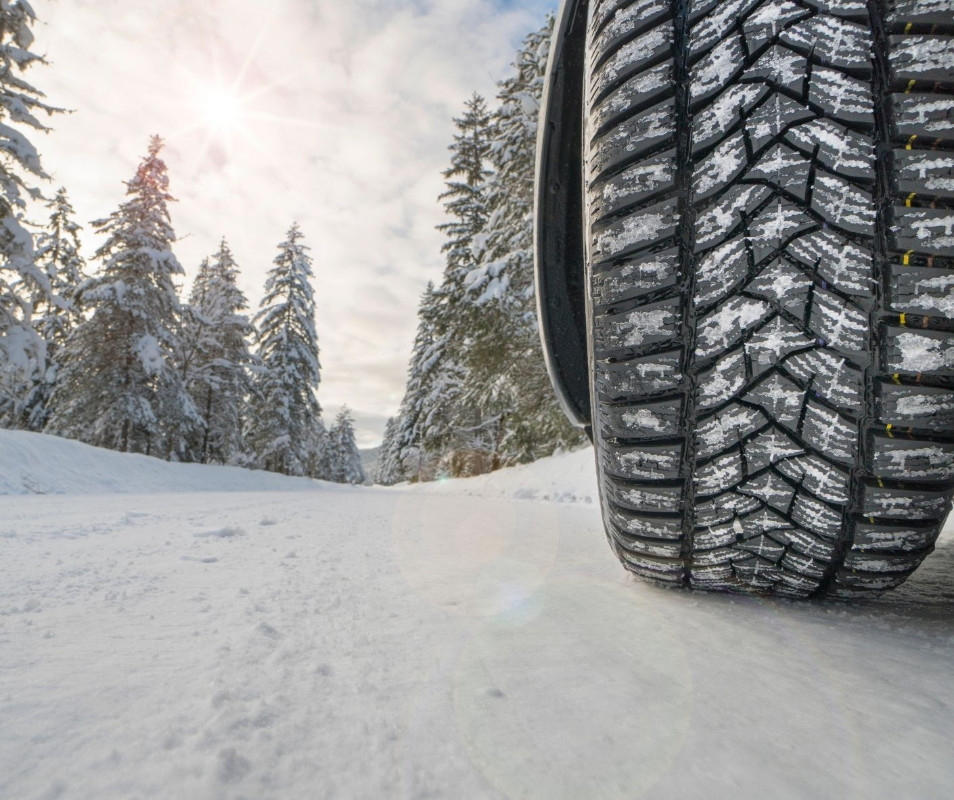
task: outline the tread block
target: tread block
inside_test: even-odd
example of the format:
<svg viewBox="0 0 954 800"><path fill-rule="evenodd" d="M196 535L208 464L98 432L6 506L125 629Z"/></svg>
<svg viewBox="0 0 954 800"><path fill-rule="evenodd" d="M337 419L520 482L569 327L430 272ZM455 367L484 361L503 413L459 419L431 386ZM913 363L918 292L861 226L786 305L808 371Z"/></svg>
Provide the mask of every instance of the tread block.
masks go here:
<svg viewBox="0 0 954 800"><path fill-rule="evenodd" d="M745 125L753 151L760 151L779 138L791 128L798 129L805 126L799 125L815 118L815 114L804 105L786 96L774 93L745 119Z"/></svg>
<svg viewBox="0 0 954 800"><path fill-rule="evenodd" d="M895 207L894 214L896 229L896 245L903 250L924 250L946 256L954 256L954 211L943 209L919 209L903 207Z"/></svg>
<svg viewBox="0 0 954 800"><path fill-rule="evenodd" d="M696 56L721 40L734 28L739 18L749 13L762 0L723 0L712 7L711 11L691 25L689 40L689 50L690 56Z"/></svg>
<svg viewBox="0 0 954 800"><path fill-rule="evenodd" d="M870 194L859 189L841 178L829 175L820 175L816 178L812 200L812 208L834 226L842 230L862 234L870 234L875 222L875 206Z"/></svg>
<svg viewBox="0 0 954 800"><path fill-rule="evenodd" d="M720 525L741 516L757 511L761 506L760 500L753 496L748 496L739 492L729 492L716 499L697 503L695 521L697 527L696 532L697 541L700 535L705 535L710 527ZM711 546L720 546L730 543L726 540L718 545ZM733 540L737 532L733 531Z"/></svg>
<svg viewBox="0 0 954 800"><path fill-rule="evenodd" d="M742 442L746 437L768 425L768 419L762 412L752 408L733 403L698 425L695 432L697 458L708 458Z"/></svg>
<svg viewBox="0 0 954 800"><path fill-rule="evenodd" d="M828 119L815 119L808 123L799 125L791 130L785 137L790 143L808 153L812 153L818 147L817 160L832 173L849 178L870 179L874 158L874 144L871 138L850 130L844 126Z"/></svg>
<svg viewBox="0 0 954 800"><path fill-rule="evenodd" d="M772 368L781 361L795 353L813 348L817 343L791 323L779 316L775 316L767 323L755 331L745 344L745 352L751 363L753 373L757 376Z"/></svg>
<svg viewBox="0 0 954 800"><path fill-rule="evenodd" d="M851 19L859 19L865 23L869 20L869 15L866 0L809 0L811 5L831 15L843 17Z"/></svg>
<svg viewBox="0 0 954 800"><path fill-rule="evenodd" d="M891 303L891 308L900 312L919 313L931 316L954 318L954 270L893 265L890 268L889 280Z"/></svg>
<svg viewBox="0 0 954 800"><path fill-rule="evenodd" d="M778 35L781 29L811 14L808 9L799 6L789 0L774 0L774 2L764 2L746 19L743 25L743 33L750 52L754 51L767 44Z"/></svg>
<svg viewBox="0 0 954 800"><path fill-rule="evenodd" d="M949 23L954 13L954 0L888 0L888 17L891 22L898 22Z"/></svg>
<svg viewBox="0 0 954 800"><path fill-rule="evenodd" d="M692 146L694 154L712 145L733 128L748 111L762 101L771 92L766 86L759 84L736 84L729 87L703 109L699 110L694 116L694 132Z"/></svg>
<svg viewBox="0 0 954 800"><path fill-rule="evenodd" d="M783 514L787 514L797 491L793 485L776 473L769 471L747 481L740 486L738 492L759 499L768 506Z"/></svg>
<svg viewBox="0 0 954 800"><path fill-rule="evenodd" d="M810 288L814 282L799 269L780 259L769 264L746 287L746 292L758 295L773 302L796 316L803 316L805 308L808 304Z"/></svg>
<svg viewBox="0 0 954 800"><path fill-rule="evenodd" d="M640 555L627 550L617 545L617 553L627 569L637 575L654 580L675 584L683 583L685 579L685 570L682 564Z"/></svg>
<svg viewBox="0 0 954 800"><path fill-rule="evenodd" d="M853 572L878 573L902 573L906 575L920 564L927 554L923 552L908 554L886 554L860 550L853 547L846 556L843 569Z"/></svg>
<svg viewBox="0 0 954 800"><path fill-rule="evenodd" d="M831 67L850 69L870 69L871 34L868 26L826 14L813 16L782 32L781 40L797 48L802 52L810 53L824 64Z"/></svg>
<svg viewBox="0 0 954 800"><path fill-rule="evenodd" d="M744 475L741 455L739 451L734 451L718 457L707 463L696 468L694 479L697 497L706 497L718 494L734 487L741 481Z"/></svg>
<svg viewBox="0 0 954 800"><path fill-rule="evenodd" d="M610 435L625 438L649 438L672 437L680 434L683 429L682 417L683 413L683 404L681 399L655 403L645 403L638 406L628 405L611 405L603 406L600 416L603 427Z"/></svg>
<svg viewBox="0 0 954 800"><path fill-rule="evenodd" d="M745 60L745 54L741 36L733 35L721 41L693 68L690 89L691 100L695 102L714 94L725 86L736 72L742 68Z"/></svg>
<svg viewBox="0 0 954 800"><path fill-rule="evenodd" d="M800 583L798 585L812 591L818 588L818 583L826 574L828 562L806 556L789 549L781 560L781 565L792 572L796 576L801 576L805 579L815 579L813 580L806 580L804 584Z"/></svg>
<svg viewBox="0 0 954 800"><path fill-rule="evenodd" d="M899 190L903 192L918 193L926 192L941 195L954 195L954 156L940 152L902 149L894 151L894 167Z"/></svg>
<svg viewBox="0 0 954 800"><path fill-rule="evenodd" d="M674 249L627 260L609 270L594 275L592 280L594 305L600 307L622 302L674 285L678 276L678 254Z"/></svg>
<svg viewBox="0 0 954 800"><path fill-rule="evenodd" d="M803 156L791 148L781 144L774 144L746 173L746 179L762 179L804 200L807 196L810 165Z"/></svg>
<svg viewBox="0 0 954 800"><path fill-rule="evenodd" d="M620 362L612 363L597 363L596 385L599 396L610 401L616 401L680 389L683 379L681 371L681 350L671 350Z"/></svg>
<svg viewBox="0 0 954 800"><path fill-rule="evenodd" d="M892 100L895 126L899 135L906 136L929 136L954 138L954 98L941 95L894 94Z"/></svg>
<svg viewBox="0 0 954 800"><path fill-rule="evenodd" d="M846 504L849 500L849 474L815 454L811 454L797 458L785 460L778 465L779 472L802 486L818 498L833 504Z"/></svg>
<svg viewBox="0 0 954 800"><path fill-rule="evenodd" d="M620 0L615 3L604 3L595 10L590 30L592 43L591 53L594 60L602 58L607 52L616 48L631 35L632 31L659 23L671 17L671 3L667 0L638 0L626 6L626 0Z"/></svg>
<svg viewBox="0 0 954 800"><path fill-rule="evenodd" d="M826 562L830 562L834 555L834 541L824 535L820 535L795 526L778 530L773 533L773 537L801 555L810 558Z"/></svg>
<svg viewBox="0 0 954 800"><path fill-rule="evenodd" d="M745 169L747 160L744 139L741 133L737 133L722 142L700 163L694 168L693 183L696 200L701 200L724 188L738 178Z"/></svg>
<svg viewBox="0 0 954 800"><path fill-rule="evenodd" d="M639 513L620 509L611 509L609 515L620 532L633 536L651 540L645 543L646 550L640 545L633 544L631 549L651 555L673 558L679 558L683 531L681 517L664 517L640 515ZM650 545L658 548L655 553L647 549Z"/></svg>
<svg viewBox="0 0 954 800"><path fill-rule="evenodd" d="M642 154L648 155L664 147L667 142L673 139L676 123L674 102L670 99L636 115L616 126L592 143L587 163L588 173L592 179L604 173L623 166L637 158Z"/></svg>
<svg viewBox="0 0 954 800"><path fill-rule="evenodd" d="M754 258L757 263L776 252L788 238L816 227L816 222L804 212L800 206L780 197L770 203L753 218L749 226L750 237L754 248Z"/></svg>
<svg viewBox="0 0 954 800"><path fill-rule="evenodd" d="M677 479L680 475L682 445L646 445L637 447L615 447L607 448L603 455L605 466L608 472L615 476L636 481L647 479L658 480Z"/></svg>
<svg viewBox="0 0 954 800"><path fill-rule="evenodd" d="M725 298L745 277L749 269L748 252L744 241L740 239L733 239L709 251L697 264L694 303L698 308Z"/></svg>
<svg viewBox="0 0 954 800"><path fill-rule="evenodd" d="M954 376L954 336L948 333L935 331L912 331L902 328L888 327L884 345L886 363L889 370L896 373L919 374L948 378Z"/></svg>
<svg viewBox="0 0 954 800"><path fill-rule="evenodd" d="M873 486L865 486L861 512L864 516L885 519L895 518L910 520L933 520L946 518L951 506L953 490L928 492L923 490L911 490Z"/></svg>
<svg viewBox="0 0 954 800"><path fill-rule="evenodd" d="M639 72L610 94L597 105L591 117L593 126L601 128L630 111L635 106L654 101L659 102L672 93L673 65L670 60L642 72Z"/></svg>
<svg viewBox="0 0 954 800"><path fill-rule="evenodd" d="M690 583L694 588L705 589L725 589L734 580L734 573L730 565L693 566L690 574Z"/></svg>
<svg viewBox="0 0 954 800"><path fill-rule="evenodd" d="M860 552L873 552L902 553L923 550L933 545L940 532L940 526L915 527L901 523L894 525L863 523L855 523L853 531L853 550Z"/></svg>
<svg viewBox="0 0 954 800"><path fill-rule="evenodd" d="M746 401L760 406L773 419L791 431L796 431L804 407L806 403L806 391L787 378L777 373L773 373L770 377L762 381L743 396Z"/></svg>
<svg viewBox="0 0 954 800"><path fill-rule="evenodd" d="M833 293L825 290L815 290L813 298L810 319L811 328L821 337L823 345L828 345L861 361L868 360L865 354L868 343L869 328L867 315L850 302L842 299Z"/></svg>
<svg viewBox="0 0 954 800"><path fill-rule="evenodd" d="M873 469L881 477L905 480L920 479L932 481L946 481L954 479L954 444L940 443L922 443L876 436L874 440Z"/></svg>
<svg viewBox="0 0 954 800"><path fill-rule="evenodd" d="M658 486L651 483L642 484L635 486L628 485L622 486L607 480L607 490L610 497L617 505L639 512L660 513L674 513L679 512L683 509L682 492L682 486Z"/></svg>
<svg viewBox="0 0 954 800"><path fill-rule="evenodd" d="M817 67L812 72L809 89L809 102L824 109L827 116L867 125L873 124L873 105L870 84L835 70Z"/></svg>
<svg viewBox="0 0 954 800"><path fill-rule="evenodd" d="M672 299L638 307L632 310L615 314L606 314L598 316L595 320L595 349L598 356L607 351L632 348L639 348L667 341L678 334L681 324L678 299Z"/></svg>
<svg viewBox="0 0 954 800"><path fill-rule="evenodd" d="M893 72L898 79L949 80L954 69L954 39L948 36L935 36L904 35L889 37L889 59Z"/></svg>
<svg viewBox="0 0 954 800"><path fill-rule="evenodd" d="M723 403L736 395L744 386L747 378L747 374L744 356L742 351L737 350L720 358L712 369L700 373L697 384L697 403L700 410L705 410Z"/></svg>
<svg viewBox="0 0 954 800"><path fill-rule="evenodd" d="M642 160L618 174L602 180L600 189L591 193L591 218L596 219L616 212L623 208L658 192L672 187L675 174L674 152L670 150Z"/></svg>
<svg viewBox="0 0 954 800"><path fill-rule="evenodd" d="M804 448L778 428L774 428L759 434L746 442L743 447L747 464L747 472L751 474L767 467L805 453Z"/></svg>
<svg viewBox="0 0 954 800"><path fill-rule="evenodd" d="M835 509L816 499L804 493L799 493L796 497L791 516L792 522L804 529L819 534L827 534L834 537L842 527L842 515L841 510Z"/></svg>
<svg viewBox="0 0 954 800"><path fill-rule="evenodd" d="M669 201L615 221L593 234L592 258L599 260L617 258L630 252L644 249L653 243L672 236L678 220L675 201Z"/></svg>
<svg viewBox="0 0 954 800"><path fill-rule="evenodd" d="M760 300L739 296L729 299L717 309L709 313L699 322L697 331L696 358L701 359L710 357L735 345L747 332L761 323L771 314L771 308L768 303Z"/></svg>
<svg viewBox="0 0 954 800"><path fill-rule="evenodd" d="M754 65L745 70L743 77L747 82L757 78L770 83L775 87L781 87L800 95L804 91L806 77L808 70L808 62L805 56L783 45L775 44L765 51ZM792 107L800 109L799 114L810 113L800 104L792 103ZM776 95L777 100L787 105L780 97Z"/></svg>
<svg viewBox="0 0 954 800"><path fill-rule="evenodd" d="M734 228L738 226L745 218L750 217L756 208L771 196L771 191L765 187L735 185L713 202L698 218L696 230L696 244L699 249L715 246L727 238Z"/></svg>
<svg viewBox="0 0 954 800"><path fill-rule="evenodd" d="M648 76L652 71L643 69L656 60L672 54L674 30L672 25L660 23L623 45L594 73L590 88L590 97L599 98L619 81L628 79L635 74L641 72L641 76Z"/></svg>
<svg viewBox="0 0 954 800"><path fill-rule="evenodd" d="M870 253L831 231L815 230L796 239L789 247L789 252L804 265L814 269L820 277L846 294L869 297L873 292L873 260Z"/></svg>
<svg viewBox="0 0 954 800"><path fill-rule="evenodd" d="M855 412L863 401L863 373L849 364L843 355L825 348L818 348L798 353L787 359L784 365L785 370L793 376L811 385L812 391L818 396L840 409Z"/></svg>
<svg viewBox="0 0 954 800"><path fill-rule="evenodd" d="M849 466L855 462L857 457L857 433L856 426L834 411L810 400L807 407L803 422L802 436L810 446L830 459Z"/></svg>
<svg viewBox="0 0 954 800"><path fill-rule="evenodd" d="M777 563L781 561L785 551L785 547L779 544L768 536L760 535L750 539L746 539L740 542L736 545L736 549L753 553L761 559L765 559Z"/></svg>
<svg viewBox="0 0 954 800"><path fill-rule="evenodd" d="M954 392L944 389L901 385L885 382L881 382L878 388L878 408L880 421L900 427L911 427L942 432L954 431Z"/></svg>

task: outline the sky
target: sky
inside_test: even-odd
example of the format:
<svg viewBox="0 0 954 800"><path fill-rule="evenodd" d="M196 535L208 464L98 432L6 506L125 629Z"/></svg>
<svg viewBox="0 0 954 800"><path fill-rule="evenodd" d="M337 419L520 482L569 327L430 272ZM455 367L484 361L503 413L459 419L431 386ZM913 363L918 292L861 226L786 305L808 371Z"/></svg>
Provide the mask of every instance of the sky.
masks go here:
<svg viewBox="0 0 954 800"><path fill-rule="evenodd" d="M32 135L55 186L66 186L82 226L87 258L100 242L89 223L116 210L153 133L163 137L173 196L172 220L178 239L174 250L185 270L184 297L201 261L226 237L242 271L241 286L255 310L267 272L290 225L297 220L313 256L322 378L318 396L328 423L345 403L353 410L360 447L379 443L387 417L396 413L402 396L420 296L428 280L440 280L443 209L438 201L454 130L452 121L472 91L493 97L526 33L541 27L555 0L245 0L31 0L38 19L33 50L48 59L25 76L53 105L71 110L50 120L51 133Z"/></svg>

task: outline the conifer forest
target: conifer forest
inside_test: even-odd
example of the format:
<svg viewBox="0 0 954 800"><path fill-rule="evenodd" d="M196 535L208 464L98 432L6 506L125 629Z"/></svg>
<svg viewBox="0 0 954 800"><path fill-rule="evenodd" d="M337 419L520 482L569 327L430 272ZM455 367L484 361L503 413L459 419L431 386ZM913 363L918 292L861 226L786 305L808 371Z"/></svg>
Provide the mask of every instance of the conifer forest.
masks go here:
<svg viewBox="0 0 954 800"><path fill-rule="evenodd" d="M27 3L0 8L0 105L3 109L0 216L0 426L59 435L109 449L178 461L240 466L355 484L373 480L385 484L479 474L579 445L582 437L565 420L552 395L540 350L534 304L531 216L536 129L552 21L526 38L493 102L475 94L463 102L444 179L443 270L423 291L403 402L387 424L377 475L364 475L350 411L345 408L327 425L318 396L321 379L313 266L305 233L293 221L277 246L258 309L252 310L239 285L241 259L225 240L199 264L187 296L183 292L185 269L175 255L177 237L170 218L174 179L163 160L163 138L153 134L113 211L89 223L77 220L67 187L52 189L35 141L63 112L26 78L42 72L44 58L30 50L36 18ZM84 253L79 233L87 223L98 237L96 252Z"/></svg>

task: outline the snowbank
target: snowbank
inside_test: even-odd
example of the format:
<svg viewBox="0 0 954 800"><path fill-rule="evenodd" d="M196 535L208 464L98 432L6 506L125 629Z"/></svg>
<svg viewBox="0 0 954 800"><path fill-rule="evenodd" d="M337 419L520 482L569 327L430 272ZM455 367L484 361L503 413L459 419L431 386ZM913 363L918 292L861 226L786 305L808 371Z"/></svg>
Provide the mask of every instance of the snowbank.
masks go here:
<svg viewBox="0 0 954 800"><path fill-rule="evenodd" d="M489 474L466 479L448 479L409 486L408 490L430 493L500 498L545 500L554 502L595 504L599 501L593 448L588 447L581 450L560 454L525 465L499 470Z"/></svg>
<svg viewBox="0 0 954 800"><path fill-rule="evenodd" d="M21 431L0 430L0 495L49 494L134 494L180 492L225 492L313 490L322 488L323 484L317 481L231 467L171 463L147 456L118 453L57 437Z"/></svg>
<svg viewBox="0 0 954 800"><path fill-rule="evenodd" d="M147 456L119 453L61 438L29 432L0 430L0 495L55 494L136 494L182 492L295 491L328 488L323 482L231 467L171 463ZM598 497L592 448L550 457L531 464L506 469L473 478L447 480L402 488L417 492L515 499L531 499L570 503L596 504Z"/></svg>

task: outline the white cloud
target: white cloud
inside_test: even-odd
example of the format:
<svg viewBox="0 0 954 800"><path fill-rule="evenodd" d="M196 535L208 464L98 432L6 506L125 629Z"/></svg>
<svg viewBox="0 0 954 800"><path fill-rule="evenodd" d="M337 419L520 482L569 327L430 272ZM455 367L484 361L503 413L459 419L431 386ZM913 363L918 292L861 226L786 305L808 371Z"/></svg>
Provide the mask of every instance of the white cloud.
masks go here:
<svg viewBox="0 0 954 800"><path fill-rule="evenodd" d="M38 141L48 171L69 190L82 223L108 214L117 206L152 133L165 137L173 193L179 200L171 212L180 241L176 251L190 277L224 234L243 270L243 287L254 306L279 241L293 220L298 220L314 255L322 366L321 402L329 413L347 403L355 414L361 445L374 443L399 402L416 321L417 302L427 280L439 278L442 211L436 201L453 131L451 120L473 90L492 97L523 35L540 26L556 0L278 0L266 4L252 0L35 0L37 48L52 64L34 69L29 77L53 103L76 111L53 120L54 132ZM245 99L240 129L212 138L196 97L203 85L232 82L241 75L238 94Z"/></svg>

